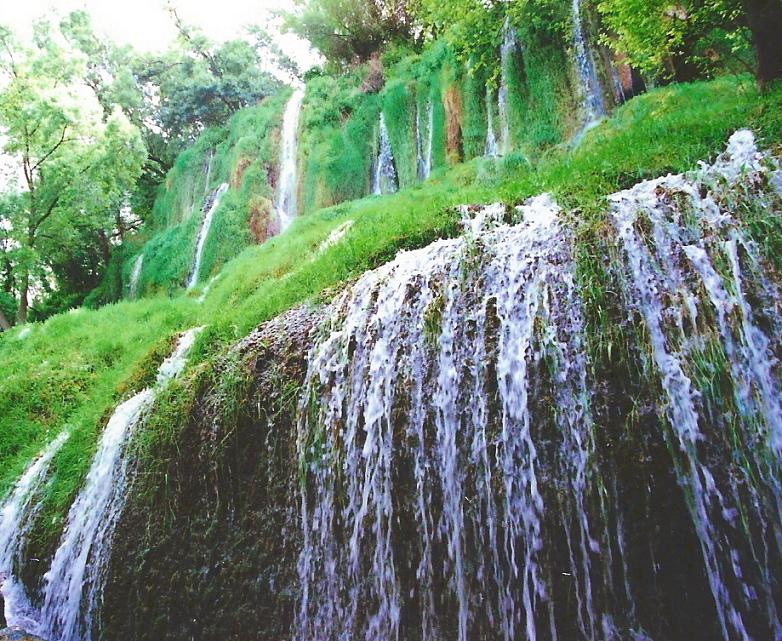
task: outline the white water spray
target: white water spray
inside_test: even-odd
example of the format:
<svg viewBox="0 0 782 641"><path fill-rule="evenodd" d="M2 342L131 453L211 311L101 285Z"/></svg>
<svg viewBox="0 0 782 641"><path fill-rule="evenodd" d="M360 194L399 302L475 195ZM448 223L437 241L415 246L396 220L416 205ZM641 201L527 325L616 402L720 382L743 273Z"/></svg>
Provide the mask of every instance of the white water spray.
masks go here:
<svg viewBox="0 0 782 641"><path fill-rule="evenodd" d="M136 299L138 294L138 287L143 267L144 254L140 253L134 261L130 277L128 291L128 297L131 299Z"/></svg>
<svg viewBox="0 0 782 641"><path fill-rule="evenodd" d="M511 72L513 67L513 57L518 47L515 30L510 23L510 19L506 18L503 27L503 40L500 51L500 87L498 91L498 109L500 124L500 144L499 155L505 155L511 150L510 129L510 107L508 99L508 76Z"/></svg>
<svg viewBox="0 0 782 641"><path fill-rule="evenodd" d="M99 624L97 618L114 529L125 502L129 461L126 453L129 440L152 406L157 390L184 370L187 355L201 327L186 332L180 337L175 350L160 366L155 386L143 390L117 407L101 435L95 455L83 488L70 508L65 529L49 570L45 575L44 598L39 623L32 631L52 641L90 641L97 635Z"/></svg>
<svg viewBox="0 0 782 641"><path fill-rule="evenodd" d="M204 247L211 227L215 212L218 207L223 194L227 191L229 187L228 183L223 183L213 192L207 200L203 209L204 213L201 227L198 235L194 260L190 276L187 283L187 290L191 289L197 285L199 279L199 275Z"/></svg>
<svg viewBox="0 0 782 641"><path fill-rule="evenodd" d="M70 435L65 431L59 434L36 458L28 467L16 484L0 510L0 589L4 602L5 619L8 626L23 629L30 629L35 626L37 613L30 601L18 574L22 562L23 546L38 505L36 499L45 480L51 461Z"/></svg>
<svg viewBox="0 0 782 641"><path fill-rule="evenodd" d="M584 122L581 133L594 126L601 117L605 116L606 110L605 103L600 83L598 79L591 49L586 39L583 28L580 4L580 0L572 0L572 9L571 14L575 53L576 72L580 82L582 97L582 107Z"/></svg>
<svg viewBox="0 0 782 641"><path fill-rule="evenodd" d="M280 232L284 231L290 224L298 212L297 197L298 181L297 177L298 155L298 127L304 95L304 90L300 88L295 88L285 108L282 124L280 166L275 208L278 217Z"/></svg>
<svg viewBox="0 0 782 641"><path fill-rule="evenodd" d="M387 194L396 192L398 188L397 175L394 164L394 160L384 116L381 110L379 121L379 130L377 154L373 167L371 191L376 195Z"/></svg>
<svg viewBox="0 0 782 641"><path fill-rule="evenodd" d="M505 206L493 205L472 216L465 208L466 234L460 239L439 241L424 249L400 254L393 262L365 275L334 304L330 330L311 353L305 399L318 399L314 405L305 402L299 430L299 461L309 478L302 500L303 548L298 566L302 590L296 638L302 641L415 638L424 640L486 638L475 630L491 631L491 638L536 640L539 628L538 612L548 606L546 582L540 571L544 505L533 433L542 416L529 399L543 358L552 358L560 417L553 417L563 450L562 478L581 506L591 445L581 341L582 321L573 278L570 235L557 223L558 207L544 196L519 209L520 225L504 224ZM585 515L574 528L573 574L585 620L593 622L589 558L581 552L594 549ZM414 629L401 617L406 604L421 614ZM489 425L488 407L496 397L502 419ZM446 606L451 618L442 621L438 612Z"/></svg>
<svg viewBox="0 0 782 641"><path fill-rule="evenodd" d="M614 221L625 251L632 305L641 313L665 396L672 444L676 451L676 472L689 497L688 502L724 641L750 641L750 624L759 616L751 605L762 598L772 631L782 629L771 594L764 594L747 582L750 577L771 576L768 549L750 550L738 535L738 514L767 531L770 525L760 509L764 492L770 492L779 510L782 424L782 400L778 359L779 322L776 313L762 321L763 307L781 309L782 293L766 279L755 249L731 215L717 203L747 171L757 184L762 170L751 134L745 131L732 136L727 153L692 177L680 175L645 182L611 197ZM697 358L714 341L718 341L727 364L727 375L741 419L731 440L756 444L741 455L746 460L727 475L705 455L707 448L718 448L727 435L714 431L713 421L702 415L702 393L698 388ZM755 494L748 505L738 501L744 487ZM746 303L748 289L761 304L753 309Z"/></svg>

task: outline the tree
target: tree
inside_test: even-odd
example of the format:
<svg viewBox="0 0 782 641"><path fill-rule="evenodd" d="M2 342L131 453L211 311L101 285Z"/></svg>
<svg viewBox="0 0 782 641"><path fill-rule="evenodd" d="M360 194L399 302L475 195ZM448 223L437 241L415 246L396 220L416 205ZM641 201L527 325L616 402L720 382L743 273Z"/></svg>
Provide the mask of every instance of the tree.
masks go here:
<svg viewBox="0 0 782 641"><path fill-rule="evenodd" d="M52 266L56 258L83 246L86 238L93 238L113 227L117 210L121 207L139 176L146 151L138 131L118 107L106 116L93 89L83 82L83 60L62 48L53 36L50 23L41 22L36 25L33 48L22 47L7 29L0 28L0 71L4 76L4 87L0 97L0 124L5 134L4 152L15 159L23 179L22 191L5 197L11 206L5 208L4 220L12 242L6 252L18 301L17 321L23 323L27 321L32 289L45 292L54 289Z"/></svg>
<svg viewBox="0 0 782 641"><path fill-rule="evenodd" d="M172 5L167 10L177 29L178 40L163 54L138 54L128 47L119 47L95 33L88 14L83 11L72 12L60 24L60 31L71 46L83 56L83 81L94 91L107 116L117 104L142 134L148 152L142 177L132 196L133 210L144 219L151 209L157 190L178 155L206 127L224 124L236 110L255 103L278 90L281 85L270 72L272 68L295 76L296 66L276 45L268 33L260 27L249 27L247 38L216 44L183 21Z"/></svg>
<svg viewBox="0 0 782 641"><path fill-rule="evenodd" d="M304 0L297 11L284 14L286 28L307 40L331 63L337 66L366 61L389 43L411 40L414 32L413 19L405 0Z"/></svg>
<svg viewBox="0 0 782 641"><path fill-rule="evenodd" d="M271 73L271 69L292 69L293 63L276 48L266 33L258 27L251 28L248 40L238 39L218 44L213 43L197 29L186 24L172 5L167 8L178 31L178 45L161 56L153 55L139 57L134 66L134 74L138 83L146 89L149 102L156 105L155 124L169 141L179 141L176 154L187 144L191 143L205 127L224 125L233 113L279 91L282 85Z"/></svg>
<svg viewBox="0 0 782 641"><path fill-rule="evenodd" d="M676 3L666 0L600 0L598 6L611 37L607 42L624 54L629 62L647 74L664 79L687 80L728 70L752 69L761 87L773 79L782 77L782 40L778 37L782 29L782 2L778 0L686 0ZM756 64L752 67L753 45Z"/></svg>
<svg viewBox="0 0 782 641"><path fill-rule="evenodd" d="M752 35L752 39L756 54L758 82L762 89L771 81L782 78L782 2L778 0L741 0Z"/></svg>

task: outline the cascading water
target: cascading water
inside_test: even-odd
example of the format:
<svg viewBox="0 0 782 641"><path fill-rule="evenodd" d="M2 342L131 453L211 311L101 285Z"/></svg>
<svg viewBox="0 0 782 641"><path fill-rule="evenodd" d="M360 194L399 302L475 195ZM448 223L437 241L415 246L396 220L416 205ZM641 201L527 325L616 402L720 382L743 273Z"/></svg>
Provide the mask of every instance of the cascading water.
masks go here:
<svg viewBox="0 0 782 641"><path fill-rule="evenodd" d="M159 369L155 387L143 390L117 407L101 435L96 453L83 488L70 508L65 529L49 570L44 577L43 603L38 624L31 629L51 641L90 641L96 633L98 608L101 600L105 567L109 558L114 527L124 504L129 460L125 457L128 441L154 402L156 390L183 371L188 352L201 328L187 330L180 338L172 355L163 362Z"/></svg>
<svg viewBox="0 0 782 641"><path fill-rule="evenodd" d="M213 219L215 211L218 207L223 194L227 191L229 187L228 183L223 183L216 189L212 193L206 201L203 210L204 214L196 245L196 250L190 276L187 283L187 290L191 289L197 285L199 279L199 275L203 251Z"/></svg>
<svg viewBox="0 0 782 641"><path fill-rule="evenodd" d="M510 123L509 119L510 107L508 103L508 75L511 71L513 64L513 57L517 50L516 30L510 25L510 19L506 18L503 27L503 40L500 50L500 86L498 92L498 109L500 124L500 154L507 154L511 149L510 132Z"/></svg>
<svg viewBox="0 0 782 641"><path fill-rule="evenodd" d="M279 174L275 208L279 222L280 232L284 231L290 224L298 212L297 205L297 170L298 156L297 152L298 134L298 126L304 95L304 90L300 88L295 88L286 106L283 118L281 137L280 169Z"/></svg>
<svg viewBox="0 0 782 641"><path fill-rule="evenodd" d="M494 110L492 92L487 90L486 98L487 130L484 154L489 157L497 157L499 154L498 144L494 124Z"/></svg>
<svg viewBox="0 0 782 641"><path fill-rule="evenodd" d="M299 435L300 466L305 479L302 508L304 546L299 563L302 594L296 633L300 641L364 639L535 639L541 611L554 610L540 566L544 557L542 481L552 472L540 465L537 442L545 425L556 444L557 483L578 508L585 500L587 463L591 452L580 304L575 289L570 236L557 221L557 207L544 195L519 210L524 222L512 227L501 222L506 209L498 204L480 212L462 239L440 241L423 250L404 253L388 265L366 275L334 304L329 332L312 352ZM571 529L573 598L592 627L589 551L596 547L582 509ZM554 413L534 401L538 380L546 375L556 382Z"/></svg>
<svg viewBox="0 0 782 641"><path fill-rule="evenodd" d="M426 151L424 161L424 173L427 179L430 176L432 168L433 138L434 136L434 106L431 100L427 104L427 140Z"/></svg>
<svg viewBox="0 0 782 641"><path fill-rule="evenodd" d="M128 291L128 295L130 299L135 299L138 294L138 286L143 267L144 254L140 253L136 258L133 264L133 267L130 276Z"/></svg>
<svg viewBox="0 0 782 641"><path fill-rule="evenodd" d="M419 180L423 181L428 179L431 173L432 158L433 134L433 103L429 101L426 108L426 130L422 129L420 106L419 104L416 109L416 140L417 162L417 175ZM426 140L426 145L424 145L424 137Z"/></svg>
<svg viewBox="0 0 782 641"><path fill-rule="evenodd" d="M299 641L400 640L649 641L653 639L751 641L781 638L778 577L782 564L782 367L782 294L735 218L736 191L751 185L757 206L770 207L762 192L782 180L762 165L749 132L739 132L719 161L695 174L650 181L609 198L621 253L616 266L628 321L645 343L638 346L652 410L639 408L638 436L593 421L613 411L617 381L600 378L588 365L584 316L576 284L572 235L549 197L534 198L516 214L523 221L510 226L504 206L492 206L475 213L463 237L399 255L393 262L365 275L334 302L318 343L311 349L298 429L303 545L298 564L301 591L294 636ZM604 394L610 409L592 407Z"/></svg>
<svg viewBox="0 0 782 641"><path fill-rule="evenodd" d="M0 509L0 589L4 602L5 619L8 626L29 629L35 626L36 610L30 602L25 589L18 576L22 561L22 553L23 543L35 513L37 504L35 500L45 480L50 463L70 434L65 431L57 436L36 458L28 467L16 484Z"/></svg>
<svg viewBox="0 0 782 641"><path fill-rule="evenodd" d="M764 171L751 133L743 130L732 137L725 155L693 177L673 176L647 182L612 197L614 222L626 254L629 306L639 312L647 330L651 356L666 399L667 439L673 452L675 473L686 494L724 641L781 638L778 595L773 594L774 569L778 569L782 497L782 402L780 376L782 291L767 276L756 246L746 238L730 208L731 191L740 180L750 184L762 184ZM705 411L710 389L702 384L714 367L722 367L719 403L725 407L720 414L708 416Z"/></svg>
<svg viewBox="0 0 782 641"><path fill-rule="evenodd" d="M584 131L596 123L606 112L605 102L596 71L591 49L585 37L581 15L580 0L572 0L572 26L574 42L576 71L581 85L582 101L582 107L584 122L583 129Z"/></svg>
<svg viewBox="0 0 782 641"><path fill-rule="evenodd" d="M394 193L398 188L397 177L394 160L384 116L381 110L379 121L379 129L377 155L373 167L371 190L374 195Z"/></svg>
<svg viewBox="0 0 782 641"><path fill-rule="evenodd" d="M207 197L210 183L213 163L214 157L214 152L210 150L207 162L203 195L204 201Z"/></svg>

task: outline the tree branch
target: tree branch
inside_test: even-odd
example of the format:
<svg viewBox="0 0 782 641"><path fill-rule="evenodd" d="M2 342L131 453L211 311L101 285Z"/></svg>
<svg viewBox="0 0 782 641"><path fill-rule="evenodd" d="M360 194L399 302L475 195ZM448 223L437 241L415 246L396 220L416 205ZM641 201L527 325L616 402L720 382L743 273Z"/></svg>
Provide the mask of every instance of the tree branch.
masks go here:
<svg viewBox="0 0 782 641"><path fill-rule="evenodd" d="M66 123L63 127L62 134L60 139L48 153L47 153L33 166L31 171L34 172L54 153L56 152L59 147L67 141L65 137L67 130L68 125Z"/></svg>
<svg viewBox="0 0 782 641"><path fill-rule="evenodd" d="M37 231L43 222L51 216L58 203L59 199L59 194L52 201L49 205L46 211L35 223L31 225L30 230L30 236L34 238Z"/></svg>

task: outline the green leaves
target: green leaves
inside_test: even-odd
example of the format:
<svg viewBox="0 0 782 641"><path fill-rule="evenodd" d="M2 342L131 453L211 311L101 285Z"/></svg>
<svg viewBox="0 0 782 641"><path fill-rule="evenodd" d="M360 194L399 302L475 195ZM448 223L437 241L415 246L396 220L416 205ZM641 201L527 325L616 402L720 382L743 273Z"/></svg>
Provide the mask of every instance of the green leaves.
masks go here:
<svg viewBox="0 0 782 641"><path fill-rule="evenodd" d="M3 247L7 274L6 289L19 299L19 322L25 322L31 290L41 293L58 290L68 278L55 278L64 272L97 270L103 252L98 249L113 233L117 216L140 174L146 151L137 129L117 107L106 118L95 91L82 80L85 69L81 57L72 53L51 35L51 29L44 23L38 23L32 47L23 47L13 40L7 31L0 32L0 43L3 49L0 65L8 80L0 94L0 125L5 135L3 151L12 156L23 179L20 191L3 195L2 219L10 240ZM74 265L73 256L92 257L91 264Z"/></svg>

